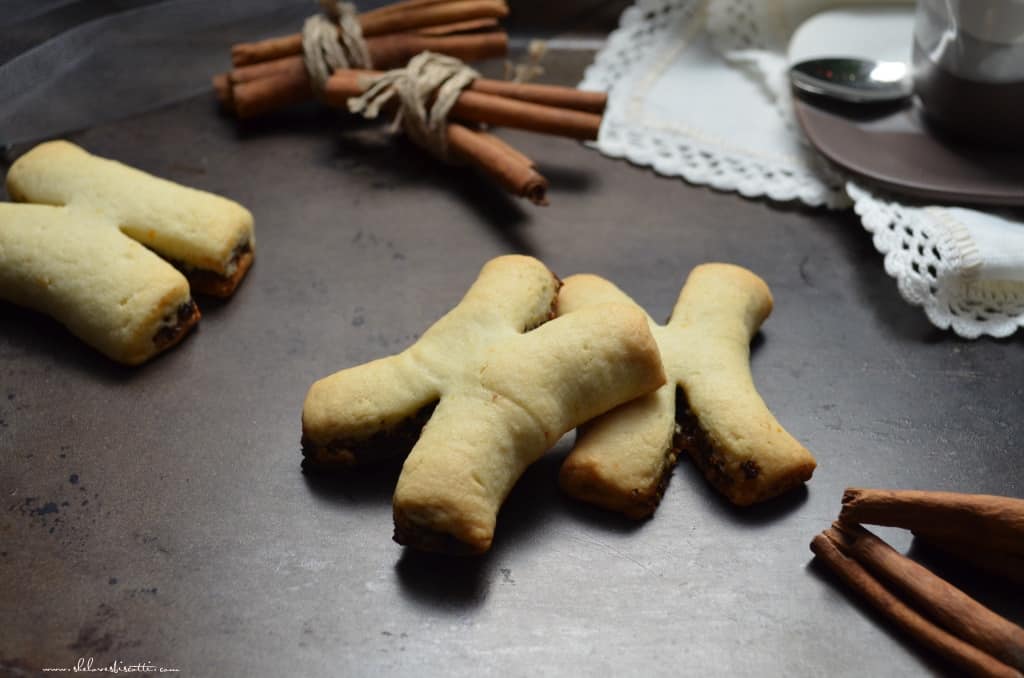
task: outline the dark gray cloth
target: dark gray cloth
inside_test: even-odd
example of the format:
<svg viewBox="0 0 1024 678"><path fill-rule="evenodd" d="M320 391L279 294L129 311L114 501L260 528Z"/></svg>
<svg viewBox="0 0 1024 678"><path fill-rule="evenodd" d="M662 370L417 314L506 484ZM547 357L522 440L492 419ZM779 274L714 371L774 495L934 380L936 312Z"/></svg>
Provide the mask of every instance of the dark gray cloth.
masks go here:
<svg viewBox="0 0 1024 678"><path fill-rule="evenodd" d="M0 146L39 140L164 106L210 89L210 76L229 69L231 44L300 30L302 18L318 10L313 0L164 0L41 1L13 0L0 13L0 111ZM366 7L382 4L367 1Z"/></svg>

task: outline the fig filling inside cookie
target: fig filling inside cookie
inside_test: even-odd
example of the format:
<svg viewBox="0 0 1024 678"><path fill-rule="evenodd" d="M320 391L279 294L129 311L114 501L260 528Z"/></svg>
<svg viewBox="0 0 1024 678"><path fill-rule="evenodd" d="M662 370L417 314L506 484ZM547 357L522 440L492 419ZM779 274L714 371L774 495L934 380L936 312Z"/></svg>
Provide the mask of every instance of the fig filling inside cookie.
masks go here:
<svg viewBox="0 0 1024 678"><path fill-rule="evenodd" d="M379 431L365 439L336 439L324 445L318 445L304 437L302 444L303 470L342 468L392 460L407 456L419 438L422 429L430 418L437 404L435 401L419 409L416 413L388 429Z"/></svg>
<svg viewBox="0 0 1024 678"><path fill-rule="evenodd" d="M164 317L163 324L153 337L154 344L161 350L175 343L198 320L198 308L193 300L189 299L188 301L180 305L175 313Z"/></svg>
<svg viewBox="0 0 1024 678"><path fill-rule="evenodd" d="M396 543L406 546L411 546L427 552L440 553L455 556L479 555L482 551L472 545L462 541L450 534L433 529L428 526L406 522L397 517L392 538Z"/></svg>
<svg viewBox="0 0 1024 678"><path fill-rule="evenodd" d="M681 451L686 451L712 484L719 487L731 485L738 479L730 474L726 461L715 449L711 439L701 426L698 417L691 410L685 392L682 388L678 388L676 398L676 412L677 432L673 439L673 445ZM748 460L740 464L740 468L746 481L756 479L760 473L760 468L755 460Z"/></svg>
<svg viewBox="0 0 1024 678"><path fill-rule="evenodd" d="M229 296L233 291L251 264L253 251L249 240L236 246L225 269L226 273L222 274L209 270L194 267L183 262L177 261L171 262L184 273L193 291L218 296Z"/></svg>

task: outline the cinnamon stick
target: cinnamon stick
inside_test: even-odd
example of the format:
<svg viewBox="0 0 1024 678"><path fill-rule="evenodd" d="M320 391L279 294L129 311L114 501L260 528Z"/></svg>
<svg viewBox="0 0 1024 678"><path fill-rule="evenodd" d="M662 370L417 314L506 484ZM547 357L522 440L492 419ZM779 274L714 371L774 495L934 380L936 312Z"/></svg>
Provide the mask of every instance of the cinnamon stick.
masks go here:
<svg viewBox="0 0 1024 678"><path fill-rule="evenodd" d="M1024 629L1000 616L919 564L895 551L884 541L860 526L836 523L825 534L847 556L853 558L906 597L915 608L922 611L941 626L965 641L1005 663L1018 669L1024 669Z"/></svg>
<svg viewBox="0 0 1024 678"><path fill-rule="evenodd" d="M976 541L956 540L941 536L934 535L924 530L916 530L912 533L929 547L938 550L965 562L977 569L988 574L996 576L1024 587L1024 557L988 548L986 544L981 544Z"/></svg>
<svg viewBox="0 0 1024 678"><path fill-rule="evenodd" d="M535 169L535 164L533 160L497 136L487 133L481 133L482 137L487 141L507 155L517 158L520 163Z"/></svg>
<svg viewBox="0 0 1024 678"><path fill-rule="evenodd" d="M292 104L303 102L313 98L312 86L300 58L298 64L302 69L302 77L294 77L288 74L256 79L236 84L232 87L230 101L234 114L242 120L266 114Z"/></svg>
<svg viewBox="0 0 1024 678"><path fill-rule="evenodd" d="M423 51L432 51L450 55L466 61L473 61L502 57L507 54L508 36L501 30L484 33L472 33L461 35L422 35L415 33L405 33L377 36L366 40L371 63L377 69L389 69L404 65L410 57ZM302 38L301 33L256 43L235 45L232 49L232 63L237 68L302 55Z"/></svg>
<svg viewBox="0 0 1024 678"><path fill-rule="evenodd" d="M574 88L542 84L528 83L489 79L478 79L471 88L473 91L556 107L600 114L604 112L607 102L607 94L603 92L581 90Z"/></svg>
<svg viewBox="0 0 1024 678"><path fill-rule="evenodd" d="M517 151L509 152L510 147L489 134L472 130L462 125L451 123L447 126L447 138L449 151L457 157L478 168L496 181L510 192L518 196L527 198L536 205L548 205L546 194L548 181L536 171L529 160Z"/></svg>
<svg viewBox="0 0 1024 678"><path fill-rule="evenodd" d="M507 51L508 36L503 31L481 35L429 36L402 34L373 38L366 44L372 62L379 65L377 70L384 70L405 65L411 57L423 51L430 51L446 54L464 61L472 61L503 56ZM305 71L303 56L293 55L234 68L229 74L230 81L234 84L277 75L289 75L299 78Z"/></svg>
<svg viewBox="0 0 1024 678"><path fill-rule="evenodd" d="M281 88L280 93L269 87L249 90L233 99L243 99L240 109L249 113L239 113L241 118L268 112L282 106L297 103L309 98L311 90L297 81L308 81L308 75L303 65L301 57L293 56L234 69L229 76L230 81L236 84L267 76L288 77L296 82L276 81ZM470 84L469 91L498 95L548 106L585 112L602 110L606 99L606 94L550 85L516 83L480 78ZM483 58L489 53L504 51L507 38L503 34L487 34L486 40L481 40L482 36L453 36L433 39L439 42L432 51L442 50L464 60ZM335 74L336 81L328 83L328 102L336 106L343 106L348 97L360 95L363 90L359 78L380 75L380 71L350 69ZM383 62L408 60L421 37L411 41L408 36L388 36L387 41L394 37L401 46L394 52L386 52L386 40L376 39L370 43L375 60ZM600 116L574 116L583 120L583 138L594 138L600 125ZM266 101L254 101L246 98L255 96L270 98ZM298 99L288 98L288 94L299 95Z"/></svg>
<svg viewBox="0 0 1024 678"><path fill-rule="evenodd" d="M228 74L218 74L211 79L218 102L226 109L234 111L234 106L232 84Z"/></svg>
<svg viewBox="0 0 1024 678"><path fill-rule="evenodd" d="M905 490L883 490L848 488L844 494L839 518L843 522L890 526L925 532L933 537L968 543L976 543L983 548L1024 556L1024 500L1000 496Z"/></svg>
<svg viewBox="0 0 1024 678"><path fill-rule="evenodd" d="M224 93L225 82L221 76L214 77L214 86L220 101L242 118L265 114L282 107L299 103L313 97L308 74L301 56L288 56L235 68L227 76L229 84L238 90L237 85L265 78L276 78L258 87L249 87L231 93ZM501 56L507 52L507 35L503 32L437 37L405 34L375 38L367 41L371 60L385 68L403 65L413 56L424 50L439 52L467 61L472 61Z"/></svg>
<svg viewBox="0 0 1024 678"><path fill-rule="evenodd" d="M414 8L420 8L429 5L442 4L451 0L401 0L361 14L361 16L371 16L376 17L397 12L402 12Z"/></svg>
<svg viewBox="0 0 1024 678"><path fill-rule="evenodd" d="M1009 678L1021 678L1019 672L980 650L948 633L920 615L893 595L856 561L844 555L826 532L815 536L810 546L813 553L842 580L868 603L897 627L962 671L975 676L995 676Z"/></svg>
<svg viewBox="0 0 1024 678"><path fill-rule="evenodd" d="M596 140L601 123L601 115L523 101L479 92L470 88L463 91L452 108L451 115L458 119L498 126L508 127L581 140Z"/></svg>
<svg viewBox="0 0 1024 678"><path fill-rule="evenodd" d="M415 30L421 28L483 18L505 18L509 12L508 5L502 0L457 0L450 2L443 2L412 6L381 13L367 13L359 17L364 37Z"/></svg>
<svg viewBox="0 0 1024 678"><path fill-rule="evenodd" d="M290 56L238 67L226 74L230 84L234 85L259 79L281 75L294 76L307 73L302 56Z"/></svg>
<svg viewBox="0 0 1024 678"><path fill-rule="evenodd" d="M499 19L491 18L480 18L426 27L418 29L414 32L423 35L432 35L436 36L485 31L498 30L499 26Z"/></svg>
<svg viewBox="0 0 1024 678"><path fill-rule="evenodd" d="M236 67L244 66L289 56L297 55L302 53L302 37L300 32L271 38L256 42L235 44L231 48L231 55L232 65Z"/></svg>
<svg viewBox="0 0 1024 678"><path fill-rule="evenodd" d="M469 62L505 57L508 50L508 35L503 31L491 31L493 32L435 36L406 33L376 37L367 41L368 52L374 69L385 70L404 66L414 56L425 51L441 53Z"/></svg>
<svg viewBox="0 0 1024 678"><path fill-rule="evenodd" d="M481 81L478 79L460 94L450 113L452 117L465 121L508 127L584 140L596 140L601 121L601 115L517 100L475 91ZM352 70L337 70L327 82L325 97L330 106L345 107L349 98L360 95L364 90L363 83L366 77L378 74L372 71Z"/></svg>
<svg viewBox="0 0 1024 678"><path fill-rule="evenodd" d="M422 6L411 7L407 10L379 14L372 12L362 14L358 17L369 48L370 38L396 33L404 33L434 26L440 26L481 19L500 19L508 15L508 6L501 0L457 0L453 2L440 2ZM302 54L302 37L300 32L256 42L235 44L231 49L232 64L237 67Z"/></svg>

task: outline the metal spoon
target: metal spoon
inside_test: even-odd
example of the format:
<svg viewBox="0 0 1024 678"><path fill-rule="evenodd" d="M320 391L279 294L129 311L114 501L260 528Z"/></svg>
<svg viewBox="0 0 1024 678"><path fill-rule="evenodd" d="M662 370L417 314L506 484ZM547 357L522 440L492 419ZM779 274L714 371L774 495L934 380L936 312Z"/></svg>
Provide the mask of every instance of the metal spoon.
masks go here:
<svg viewBox="0 0 1024 678"><path fill-rule="evenodd" d="M895 61L875 61L853 58L820 58L800 62L790 67L789 76L792 86L799 91L851 103L874 103L893 102L908 98L912 95L912 80L909 67L906 63Z"/></svg>

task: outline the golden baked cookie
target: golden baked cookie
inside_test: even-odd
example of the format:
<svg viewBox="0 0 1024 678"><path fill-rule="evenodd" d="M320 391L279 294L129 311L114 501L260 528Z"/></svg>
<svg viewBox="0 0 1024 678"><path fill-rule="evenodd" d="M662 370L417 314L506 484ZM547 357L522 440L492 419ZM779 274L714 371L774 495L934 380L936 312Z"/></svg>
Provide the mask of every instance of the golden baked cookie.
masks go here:
<svg viewBox="0 0 1024 678"><path fill-rule="evenodd" d="M709 480L731 502L743 506L771 498L810 479L816 464L813 456L778 423L756 391L749 368L749 343L772 308L772 297L766 284L749 270L726 264L705 264L692 270L668 323L662 327L647 319L660 350L668 381L660 390L624 405L583 426L560 472L560 486L574 497L642 519L655 511L679 452L685 450ZM569 276L559 296L559 311L568 315L611 301L638 306L612 283L593 275Z"/></svg>
<svg viewBox="0 0 1024 678"><path fill-rule="evenodd" d="M416 437L416 426L423 425L418 440L404 463L394 496L395 541L421 549L466 554L482 553L490 547L499 507L523 471L576 425L665 383L657 348L642 312L621 304L601 305L551 321L559 283L553 274L535 258L507 255L488 262L462 301L402 353L336 373L313 384L305 400L303 412L303 449L310 466L346 466L374 461L393 442ZM401 424L413 420L411 431Z"/></svg>
<svg viewBox="0 0 1024 678"><path fill-rule="evenodd" d="M49 314L82 339L116 361L138 365L177 342L200 318L190 291L230 296L252 262L254 249L253 220L247 209L225 198L163 180L117 162L94 156L66 141L56 141L39 145L13 163L5 184L12 200L33 204L0 203L0 298ZM160 257L175 263L183 273Z"/></svg>

